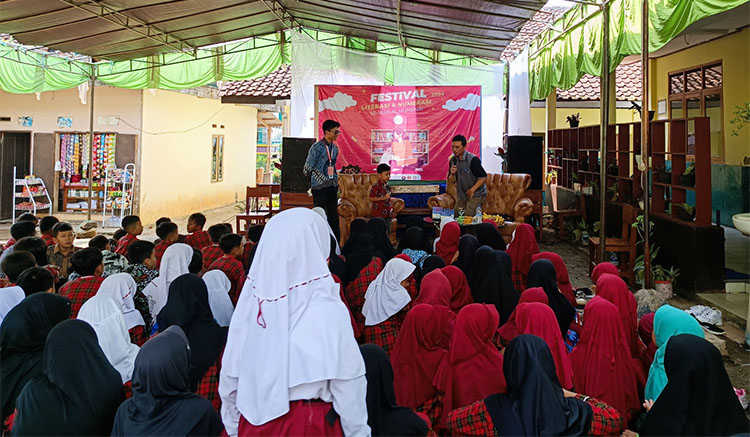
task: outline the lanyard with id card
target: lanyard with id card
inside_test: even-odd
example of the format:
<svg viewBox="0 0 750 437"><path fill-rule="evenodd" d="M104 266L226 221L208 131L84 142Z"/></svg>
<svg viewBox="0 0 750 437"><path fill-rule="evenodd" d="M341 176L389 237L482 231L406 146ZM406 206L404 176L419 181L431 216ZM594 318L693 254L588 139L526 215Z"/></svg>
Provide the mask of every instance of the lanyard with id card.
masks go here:
<svg viewBox="0 0 750 437"><path fill-rule="evenodd" d="M332 159L331 152L328 146L329 145L324 145L325 148L328 156L328 160L327 173L329 179L333 179L335 174L335 168L332 164Z"/></svg>

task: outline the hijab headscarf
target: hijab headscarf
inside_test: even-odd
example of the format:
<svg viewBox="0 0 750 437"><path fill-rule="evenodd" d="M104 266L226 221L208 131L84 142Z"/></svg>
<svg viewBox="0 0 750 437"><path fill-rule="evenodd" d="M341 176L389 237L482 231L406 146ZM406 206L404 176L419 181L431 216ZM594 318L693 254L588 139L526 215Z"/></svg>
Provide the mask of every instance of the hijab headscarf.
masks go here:
<svg viewBox="0 0 750 437"><path fill-rule="evenodd" d="M513 233L513 238L507 249L508 254L511 256L514 271L518 273L523 277L527 276L530 267L532 263L532 256L539 252L534 229L531 225L524 223L520 223Z"/></svg>
<svg viewBox="0 0 750 437"><path fill-rule="evenodd" d="M602 262L597 265L593 268L591 275L592 283L596 284L601 275L605 274L610 274L618 276L619 274L618 268L609 262Z"/></svg>
<svg viewBox="0 0 750 437"><path fill-rule="evenodd" d="M517 307L516 325L522 334L531 334L543 339L547 344L553 357L559 382L563 388L572 389L573 385L573 372L569 355L562 338L558 333L558 327L554 313L549 306L542 303L533 302L521 304Z"/></svg>
<svg viewBox="0 0 750 437"><path fill-rule="evenodd" d="M440 364L447 355L448 351L440 346L445 342L444 336L449 324L450 313L445 307L423 304L416 304L407 314L398 336L391 358L394 374L394 385L397 399L399 404L414 409L437 394L437 389L433 383L435 376Z"/></svg>
<svg viewBox="0 0 750 437"><path fill-rule="evenodd" d="M225 406L229 401L225 394L233 392L232 401L238 412L252 425L262 425L289 412L289 388L302 384L334 379L351 380L363 376L365 369L353 333L349 312L339 296L340 286L333 280L326 264L330 242L327 223L319 216L306 208L293 208L277 214L270 219L258 245L258 257L251 268L230 324L227 344L223 357L219 390ZM233 417L237 422L228 423L225 415L225 426L236 429L239 417Z"/></svg>
<svg viewBox="0 0 750 437"><path fill-rule="evenodd" d="M409 249L417 251L423 251L427 253L431 252L429 241L424 231L421 227L413 226L407 229L399 242L398 251L401 252L405 249Z"/></svg>
<svg viewBox="0 0 750 437"><path fill-rule="evenodd" d="M228 327L230 323L234 309L229 293L231 287L231 283L225 273L218 269L206 272L202 277L206 285L208 292L209 305L214 318L220 327Z"/></svg>
<svg viewBox="0 0 750 437"><path fill-rule="evenodd" d="M17 397L27 382L41 374L43 352L46 339L51 329L59 323L69 318L71 310L71 304L69 299L55 294L47 293L35 293L24 299L8 313L0 326L0 381L0 397L2 401L2 421L13 413Z"/></svg>
<svg viewBox="0 0 750 437"><path fill-rule="evenodd" d="M10 287L0 288L0 324L10 310L20 303L26 296L24 290L18 286L12 286Z"/></svg>
<svg viewBox="0 0 750 437"><path fill-rule="evenodd" d="M650 368L648 378L645 389L645 400L657 400L667 383L667 376L664 363L667 344L671 337L682 334L690 334L702 338L704 337L704 332L701 326L692 316L685 312L669 305L664 305L657 310L654 317L654 335L656 342L657 350Z"/></svg>
<svg viewBox="0 0 750 437"><path fill-rule="evenodd" d="M377 256L381 256L384 263L388 261L396 255L396 251L389 239L387 225L385 219L378 217L374 217L366 222L366 232L372 237L376 253Z"/></svg>
<svg viewBox="0 0 750 437"><path fill-rule="evenodd" d="M639 359L642 350L642 346L638 338L637 329L638 316L637 315L637 303L635 298L628 288L627 284L618 276L608 274L604 274L599 277L596 286L596 295L609 301L615 305L619 311L622 324L624 330L625 340L630 350L632 358Z"/></svg>
<svg viewBox="0 0 750 437"><path fill-rule="evenodd" d="M665 357L665 364L668 381L661 394L647 415L640 433L644 435L703 435L724 436L746 434L750 426L741 405L738 401L731 382L727 374L720 354L717 348L709 342L692 334L675 335L668 341Z"/></svg>
<svg viewBox="0 0 750 437"><path fill-rule="evenodd" d="M160 333L171 326L176 325L182 329L188 338L191 350L191 366L189 374L190 387L194 392L207 370L215 363L225 344L227 332L225 328L221 328L214 319L209 303L206 284L200 277L194 274L186 274L177 278L170 284L169 297L167 303L157 317Z"/></svg>
<svg viewBox="0 0 750 437"><path fill-rule="evenodd" d="M506 245L505 241L495 225L483 222L475 226L475 234L480 245L486 245L495 250L506 250Z"/></svg>
<svg viewBox="0 0 750 437"><path fill-rule="evenodd" d="M451 311L457 314L463 307L473 302L473 300L466 276L458 267L451 265L440 269L443 274L449 281L452 292L450 302Z"/></svg>
<svg viewBox="0 0 750 437"><path fill-rule="evenodd" d="M167 302L170 285L177 277L190 273L188 267L191 263L194 252L192 247L183 243L173 243L164 252L159 269L159 275L150 283L144 288L143 292L149 299L149 306L152 315L158 315Z"/></svg>
<svg viewBox="0 0 750 437"><path fill-rule="evenodd" d="M639 337L645 346L645 348L641 354L640 358L644 368L647 372L653 361L657 348L656 344L652 340L652 335L654 327L654 319L655 313L648 313L641 317L638 324L638 331Z"/></svg>
<svg viewBox="0 0 750 437"><path fill-rule="evenodd" d="M421 282L424 277L431 272L442 268L446 265L442 258L436 255L431 255L425 258L421 266L416 270L415 274L415 278L417 281L417 285L421 285Z"/></svg>
<svg viewBox="0 0 750 437"><path fill-rule="evenodd" d="M458 250L458 245L461 234L460 227L455 221L451 221L444 226L439 239L436 244L436 255L442 258L446 265L449 265L453 260L454 256Z"/></svg>
<svg viewBox="0 0 750 437"><path fill-rule="evenodd" d="M347 277L347 266L345 260L341 256L336 253L336 248L338 248L338 244L334 235L330 235L331 245L331 249L329 254L328 261L329 271L334 275L341 281L346 281ZM346 284L342 282L342 286Z"/></svg>
<svg viewBox="0 0 750 437"><path fill-rule="evenodd" d="M551 252L542 252L532 256L532 263L537 260L542 259L546 259L553 263L555 269L558 288L561 293L566 297L572 306L576 307L576 300L575 293L569 279L569 274L565 262L558 254Z"/></svg>
<svg viewBox="0 0 750 437"><path fill-rule="evenodd" d="M507 394L494 394L485 399L485 404L498 434L502 436L581 435L588 435L593 413L591 407L580 399L564 397L562 389L556 375L554 361L547 345L542 339L532 335L518 335L508 346L505 352L503 367L503 373L507 382Z"/></svg>
<svg viewBox="0 0 750 437"><path fill-rule="evenodd" d="M503 358L493 343L493 337L498 325L499 316L494 306L475 303L466 306L458 314L451 341L448 358L443 361L436 376L436 387L445 393L443 404L443 420L445 421L449 412L470 404L491 394L505 392L506 384L501 370Z"/></svg>
<svg viewBox="0 0 750 437"><path fill-rule="evenodd" d="M426 436L429 430L428 425L409 408L397 406L394 388L394 373L387 354L381 347L373 344L366 344L359 347L365 363L367 383L367 396L368 424L372 432L372 436Z"/></svg>
<svg viewBox="0 0 750 437"><path fill-rule="evenodd" d="M499 322L505 324L518 303L519 295L513 285L511 278L511 260L507 253L497 250L492 250L478 255L475 262L482 273L476 287L472 289L473 302L490 304L494 305L497 310L500 317Z"/></svg>
<svg viewBox="0 0 750 437"><path fill-rule="evenodd" d="M564 337L571 323L575 317L575 309L570 303L559 291L557 284L554 266L549 260L541 259L533 263L529 269L527 288L542 287L548 297L549 305L555 313L562 336Z"/></svg>
<svg viewBox="0 0 750 437"><path fill-rule="evenodd" d="M625 423L629 422L635 412L640 411L641 403L638 391L640 366L629 354L617 308L611 303L597 296L586 304L584 311L585 322L580 339L571 354L571 360L573 365L574 383L577 391L604 401L619 411Z"/></svg>
<svg viewBox="0 0 750 437"><path fill-rule="evenodd" d="M111 436L151 436L219 435L222 429L221 421L209 401L191 392L188 381L188 371L190 364L190 349L187 337L177 325L170 327L145 343L135 359L135 370L133 376L133 393L132 398L124 402L117 411Z"/></svg>
<svg viewBox="0 0 750 437"><path fill-rule="evenodd" d="M123 384L131 380L135 359L140 347L131 342L119 302L108 296L101 296L97 295L87 300L82 306L76 318L86 322L94 328L99 345L112 366L119 372Z"/></svg>
<svg viewBox="0 0 750 437"><path fill-rule="evenodd" d="M348 259L354 248L356 246L360 244L360 237L366 234L366 220L359 218L352 221L350 225L350 231L349 236L347 240L342 249L342 254Z"/></svg>
<svg viewBox="0 0 750 437"><path fill-rule="evenodd" d="M361 312L365 317L365 326L374 326L386 320L404 308L411 300L409 293L400 283L406 279L414 272L416 266L397 257L389 261L373 282L369 285L365 294L365 301Z"/></svg>
<svg viewBox="0 0 750 437"><path fill-rule="evenodd" d="M110 364L98 344L96 332L88 323L78 320L66 320L58 324L49 332L44 349L41 375L28 382L21 392L16 402L17 411L13 428L13 435L105 435L111 432L114 416L123 396L121 376Z"/></svg>
<svg viewBox="0 0 750 437"><path fill-rule="evenodd" d="M134 298L137 288L136 283L130 274L126 273L117 273L104 279L97 292L96 296L102 296L109 297L114 300L120 305L126 326L128 330L136 326L145 325L145 322L141 314L135 307Z"/></svg>
<svg viewBox="0 0 750 437"><path fill-rule="evenodd" d="M345 281L345 285L356 279L362 269L364 269L371 261L374 256L376 256L374 239L366 232L364 223L363 221L362 230L356 233L352 233L347 241L346 268L346 274L345 278L340 278Z"/></svg>
<svg viewBox="0 0 750 437"><path fill-rule="evenodd" d="M468 279L469 277L469 273L472 267L475 253L480 246L479 242L475 236L470 234L465 234L459 239L458 248L458 257L453 264L461 270Z"/></svg>
<svg viewBox="0 0 750 437"><path fill-rule="evenodd" d="M415 300L415 304L425 304L442 306L450 309L450 303L452 291L450 283L440 269L432 271L424 276L419 294Z"/></svg>
<svg viewBox="0 0 750 437"><path fill-rule="evenodd" d="M549 301L545 292L541 287L536 287L527 289L521 293L518 304L510 316L507 322L499 328L498 333L503 340L509 343L512 339L521 334L521 331L516 322L518 309L521 303L529 303L534 302L541 303L545 305L549 305Z"/></svg>
<svg viewBox="0 0 750 437"><path fill-rule="evenodd" d="M481 280L483 279L485 270L486 270L490 267L486 264L489 259L485 257L494 250L488 246L480 246L475 252L473 256L472 261L467 279L472 292L472 296L474 296Z"/></svg>

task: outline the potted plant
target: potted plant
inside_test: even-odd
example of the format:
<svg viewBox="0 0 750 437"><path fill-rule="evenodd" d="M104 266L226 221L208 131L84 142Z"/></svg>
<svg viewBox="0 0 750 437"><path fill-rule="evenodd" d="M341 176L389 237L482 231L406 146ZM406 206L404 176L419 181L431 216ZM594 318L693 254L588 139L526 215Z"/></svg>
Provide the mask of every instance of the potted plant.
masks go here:
<svg viewBox="0 0 750 437"><path fill-rule="evenodd" d="M580 223L579 221L578 227L581 232L581 236L580 240L583 245L587 246L589 237L588 230L588 226L585 221L581 221Z"/></svg>
<svg viewBox="0 0 750 437"><path fill-rule="evenodd" d="M615 202L617 201L619 196L617 182L614 182L613 184L608 187L607 191L610 195L610 201Z"/></svg>
<svg viewBox="0 0 750 437"><path fill-rule="evenodd" d="M582 232L577 222L573 220L571 220L567 222L566 227L567 232L570 234L574 242L576 242L580 241L582 234Z"/></svg>
<svg viewBox="0 0 750 437"><path fill-rule="evenodd" d="M695 187L695 164L691 162L686 168L684 172L680 176L680 185L687 187Z"/></svg>
<svg viewBox="0 0 750 437"><path fill-rule="evenodd" d="M552 170L548 172L547 173L546 177L547 181L546 182L548 185L553 184L557 184L557 172L556 170Z"/></svg>
<svg viewBox="0 0 750 437"><path fill-rule="evenodd" d="M608 165L607 169L607 173L610 175L614 176L618 176L618 166L615 160L612 160Z"/></svg>
<svg viewBox="0 0 750 437"><path fill-rule="evenodd" d="M674 282L679 275L679 270L672 267L668 270L659 265L652 266L652 275L654 279L654 288L663 295L664 298L669 299L673 297L673 286Z"/></svg>
<svg viewBox="0 0 750 437"><path fill-rule="evenodd" d="M579 126L580 121L581 117L580 113L575 113L577 114L572 114L568 116L567 117L567 121L571 128L575 128Z"/></svg>
<svg viewBox="0 0 750 437"><path fill-rule="evenodd" d="M686 203L680 203L682 204L677 204L673 210L675 214L678 219L686 221L691 222L695 219L696 212L695 211L695 207L690 205Z"/></svg>

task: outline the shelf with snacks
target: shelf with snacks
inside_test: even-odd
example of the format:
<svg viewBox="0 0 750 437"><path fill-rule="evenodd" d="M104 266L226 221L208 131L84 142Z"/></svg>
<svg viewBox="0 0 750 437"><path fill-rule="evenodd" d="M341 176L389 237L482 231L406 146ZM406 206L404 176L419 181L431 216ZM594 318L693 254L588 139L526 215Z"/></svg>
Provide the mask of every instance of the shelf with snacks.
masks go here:
<svg viewBox="0 0 750 437"><path fill-rule="evenodd" d="M14 165L13 172L13 201L12 222L15 224L17 212L30 212L36 215L39 213L46 212L52 215L52 203L47 189L43 179L28 174L21 179L17 173L17 169Z"/></svg>
<svg viewBox="0 0 750 437"><path fill-rule="evenodd" d="M105 173L107 166L115 163L116 143L117 134L113 133L107 133L95 132L93 136L93 162L89 164L90 143L88 132L66 132L58 134L60 173L60 186L62 193L62 210L74 212L88 210L88 187L89 177L91 177L92 189L92 211L102 211Z"/></svg>

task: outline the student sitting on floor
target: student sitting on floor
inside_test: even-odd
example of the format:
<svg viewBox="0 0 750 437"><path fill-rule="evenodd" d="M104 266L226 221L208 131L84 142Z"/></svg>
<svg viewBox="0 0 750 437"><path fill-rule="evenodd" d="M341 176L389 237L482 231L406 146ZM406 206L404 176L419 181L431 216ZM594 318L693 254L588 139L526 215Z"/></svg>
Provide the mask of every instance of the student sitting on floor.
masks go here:
<svg viewBox="0 0 750 437"><path fill-rule="evenodd" d="M155 221L154 229L158 228L162 223L171 222L171 219L167 217L161 217ZM152 242L156 245L160 243L162 239L157 236L157 238ZM184 236L181 236L183 239L184 241Z"/></svg>
<svg viewBox="0 0 750 437"><path fill-rule="evenodd" d="M53 228L60 220L56 217L51 215L47 215L49 216L42 217L39 222L39 227L41 238L46 242L47 246L51 246L55 244L53 232Z"/></svg>
<svg viewBox="0 0 750 437"><path fill-rule="evenodd" d="M230 296L235 307L246 278L242 263L239 261L243 255L242 238L236 234L226 234L220 238L219 245L224 255L212 263L208 270L220 270L226 274L232 284Z"/></svg>
<svg viewBox="0 0 750 437"><path fill-rule="evenodd" d="M56 265L59 269L60 275L63 280L67 280L71 264L72 255L80 249L74 246L75 235L72 226L65 222L61 222L53 227L53 235L56 242L55 246L50 246L47 251L47 257L50 264Z"/></svg>
<svg viewBox="0 0 750 437"><path fill-rule="evenodd" d="M2 268L6 275L7 283L2 287L7 287L16 285L17 280L20 274L27 269L36 266L36 262L33 255L31 253L24 251L16 251L5 258L2 262Z"/></svg>
<svg viewBox="0 0 750 437"><path fill-rule="evenodd" d="M104 279L101 277L103 270L103 259L102 254L97 248L85 248L75 253L72 257L72 268L82 277L68 282L61 287L58 294L71 300L71 317L77 317L78 312L85 301L95 295Z"/></svg>
<svg viewBox="0 0 750 437"><path fill-rule="evenodd" d="M37 223L37 218L32 214L27 212L20 215L17 220L15 224L11 225L11 229L15 225L21 223L33 223L33 228L28 225L21 225L22 228L27 229L23 232L28 236L35 235L35 230ZM14 236L11 230L11 237L6 243L3 247L4 250L9 248L13 246L17 240L21 238ZM29 229L35 229L33 233L30 233Z"/></svg>
<svg viewBox="0 0 750 437"><path fill-rule="evenodd" d="M121 224L122 228L127 232L123 237L119 239L115 252L122 255L126 256L128 248L134 241L137 241L137 236L142 234L143 228L140 218L134 215L130 215L123 218Z"/></svg>
<svg viewBox="0 0 750 437"><path fill-rule="evenodd" d="M231 233L224 224L214 224L207 229L212 243L210 246L203 247L201 250L203 262L203 270L208 270L212 263L222 256L224 253L219 246L219 241L223 235Z"/></svg>
<svg viewBox="0 0 750 437"><path fill-rule="evenodd" d="M0 255L0 264L8 256L14 252L15 248L13 247L17 241L22 238L35 236L35 225L31 222L28 221L24 222L18 222L10 226L11 238L5 248ZM0 269L0 277L4 274Z"/></svg>
<svg viewBox="0 0 750 437"><path fill-rule="evenodd" d="M134 280L136 284L136 292L134 298L135 305L146 323L148 333L153 325L153 318L150 311L148 298L143 293L144 288L158 276L160 271L156 269L155 247L153 243L147 241L139 240L131 245L128 250L128 258L130 262L130 266L127 272Z"/></svg>
<svg viewBox="0 0 750 437"><path fill-rule="evenodd" d="M26 296L42 292L55 293L55 276L43 267L32 267L23 271L19 276L17 280L17 285L23 289Z"/></svg>
<svg viewBox="0 0 750 437"><path fill-rule="evenodd" d="M190 234L185 237L185 243L196 249L200 250L204 247L212 245L209 233L203 230L206 222L206 217L201 213L194 213L189 216L187 226L187 230Z"/></svg>
<svg viewBox="0 0 750 437"><path fill-rule="evenodd" d="M165 222L158 225L156 229L156 235L160 238L160 242L155 245L155 254L157 261L157 269L159 266L164 253L169 246L178 241L179 233L177 224L170 222Z"/></svg>
<svg viewBox="0 0 750 437"><path fill-rule="evenodd" d="M96 248L102 252L104 269L101 277L106 278L115 274L127 271L129 263L126 257L117 253L111 251L111 246L110 239L103 235L97 235L89 241L88 246Z"/></svg>

